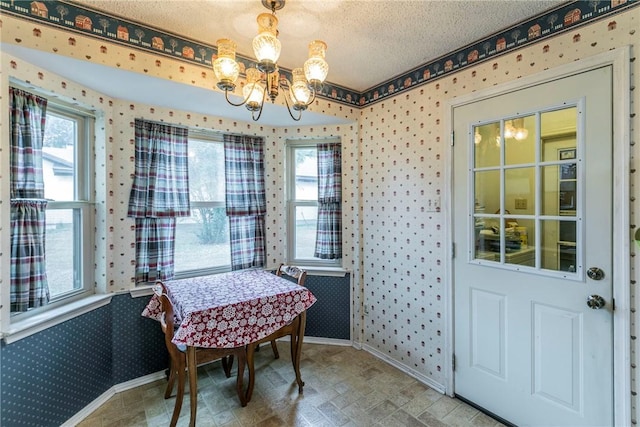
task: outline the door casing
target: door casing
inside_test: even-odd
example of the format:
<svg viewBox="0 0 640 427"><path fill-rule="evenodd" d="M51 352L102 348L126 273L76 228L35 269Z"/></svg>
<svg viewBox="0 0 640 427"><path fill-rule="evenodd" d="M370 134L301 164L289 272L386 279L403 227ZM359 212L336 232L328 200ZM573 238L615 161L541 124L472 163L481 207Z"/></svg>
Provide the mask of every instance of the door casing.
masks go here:
<svg viewBox="0 0 640 427"><path fill-rule="evenodd" d="M614 406L614 421L616 425L625 425L631 422L631 337L630 256L630 240L628 234L630 229L629 204L630 173L627 154L628 148L626 141L630 141L630 47L626 46L551 69L543 72L455 98L448 103L445 128L452 137L445 154L445 184L444 193L448 195L443 206L446 212L445 225L448 231L445 235L445 246L452 256L446 259L445 274L445 293L446 309L444 314L445 330L445 366L446 378L445 391L448 396L455 396L455 389L453 364L455 327L454 322L454 294L455 278L453 272L453 256L456 256L453 244L453 214L452 210L453 192L453 112L456 107L542 83L576 74L606 65L613 65L613 103L612 107L613 121L613 222L613 293L615 308L613 315L613 340L616 345L613 350L614 374L613 394Z"/></svg>

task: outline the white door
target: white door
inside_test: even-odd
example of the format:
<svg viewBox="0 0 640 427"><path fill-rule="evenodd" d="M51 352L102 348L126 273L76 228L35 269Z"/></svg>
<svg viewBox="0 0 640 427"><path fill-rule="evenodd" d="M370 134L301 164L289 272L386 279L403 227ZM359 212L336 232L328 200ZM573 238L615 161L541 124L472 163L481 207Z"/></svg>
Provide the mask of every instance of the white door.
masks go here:
<svg viewBox="0 0 640 427"><path fill-rule="evenodd" d="M457 107L453 112L454 144L453 184L455 351L455 394L516 425L555 426L607 426L613 423L612 178L612 70L608 66Z"/></svg>

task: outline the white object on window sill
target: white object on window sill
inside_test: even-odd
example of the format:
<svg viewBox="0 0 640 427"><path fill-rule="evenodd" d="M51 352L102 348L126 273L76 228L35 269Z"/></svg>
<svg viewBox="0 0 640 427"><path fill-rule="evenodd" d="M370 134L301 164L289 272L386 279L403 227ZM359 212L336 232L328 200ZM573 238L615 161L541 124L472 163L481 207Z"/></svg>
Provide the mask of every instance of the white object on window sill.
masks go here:
<svg viewBox="0 0 640 427"><path fill-rule="evenodd" d="M306 271L308 276L319 276L340 277L344 277L349 271L341 267L312 266L306 266L297 264L296 266Z"/></svg>
<svg viewBox="0 0 640 427"><path fill-rule="evenodd" d="M19 340L56 325L101 307L110 303L114 294L100 294L90 296L51 310L42 313L11 324L8 329L2 331L2 337L7 345Z"/></svg>

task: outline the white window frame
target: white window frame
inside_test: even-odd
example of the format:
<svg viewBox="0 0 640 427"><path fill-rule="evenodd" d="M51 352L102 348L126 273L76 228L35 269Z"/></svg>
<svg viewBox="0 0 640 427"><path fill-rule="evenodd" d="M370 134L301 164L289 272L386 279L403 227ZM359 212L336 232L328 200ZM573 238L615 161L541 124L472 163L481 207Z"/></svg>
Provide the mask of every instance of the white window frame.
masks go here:
<svg viewBox="0 0 640 427"><path fill-rule="evenodd" d="M342 267L342 262L343 258L330 260L326 260L317 258L300 258L296 257L295 249L296 235L296 207L318 206L317 200L298 200L294 199L295 193L295 150L302 149L317 148L318 145L324 143L341 143L340 138L328 138L324 139L286 140L286 162L285 181L287 204L287 215L286 219L287 229L287 239L286 262L300 266L338 268Z"/></svg>
<svg viewBox="0 0 640 427"><path fill-rule="evenodd" d="M21 313L10 313L10 325L33 323L34 319L51 317L50 313L56 312L63 307L76 305L79 300L86 298L95 294L95 235L94 231L95 213L94 191L95 187L95 158L94 153L95 117L91 112L68 106L56 100L48 99L46 114L56 115L74 120L77 124L77 137L74 162L74 200L62 201L48 200L46 211L62 209L73 210L73 220L74 234L78 239L73 242L74 264L74 289L59 295L51 297L49 304Z"/></svg>

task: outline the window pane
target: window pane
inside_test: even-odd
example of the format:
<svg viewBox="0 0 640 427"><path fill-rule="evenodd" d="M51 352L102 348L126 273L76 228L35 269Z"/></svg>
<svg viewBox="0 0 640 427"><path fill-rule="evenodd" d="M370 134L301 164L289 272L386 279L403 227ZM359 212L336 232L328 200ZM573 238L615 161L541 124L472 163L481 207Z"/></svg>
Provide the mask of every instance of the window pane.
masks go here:
<svg viewBox="0 0 640 427"><path fill-rule="evenodd" d="M295 210L296 221L295 224L295 257L299 259L302 258L314 258L316 236L317 216L317 207L307 206L298 206Z"/></svg>
<svg viewBox="0 0 640 427"><path fill-rule="evenodd" d="M60 201L68 201L75 200L76 194L74 186L75 162L75 143L77 135L77 125L76 120L69 118L51 114L47 114L46 118L45 133L43 144L43 177L45 185L45 198Z"/></svg>
<svg viewBox="0 0 640 427"><path fill-rule="evenodd" d="M551 161L558 160L558 150L572 149L576 148L577 107L571 107L565 109L541 113L540 117L541 123L541 135L544 143L542 145L542 157L543 161Z"/></svg>
<svg viewBox="0 0 640 427"><path fill-rule="evenodd" d="M506 218L505 239L506 243L505 258L505 263L510 264L514 264L532 267L535 267L535 244L534 240L535 234L535 224L534 220L519 219L511 218Z"/></svg>
<svg viewBox="0 0 640 427"><path fill-rule="evenodd" d="M499 122L497 122L475 127L474 130L474 166L477 168L498 166L500 163L500 126Z"/></svg>
<svg viewBox="0 0 640 427"><path fill-rule="evenodd" d="M500 172L496 170L492 171L483 171L475 173L475 193L474 197L475 201L475 213L486 213L490 214L499 213L500 205Z"/></svg>
<svg viewBox="0 0 640 427"><path fill-rule="evenodd" d="M222 143L197 140L189 140L189 179L190 201L225 201L225 179L224 146Z"/></svg>
<svg viewBox="0 0 640 427"><path fill-rule="evenodd" d="M547 220L542 222L542 235L543 239L542 250L542 268L557 271L575 272L577 263L576 254L576 245L575 241L576 235L576 221L565 221Z"/></svg>
<svg viewBox="0 0 640 427"><path fill-rule="evenodd" d="M175 249L175 272L227 266L231 264L228 220L224 208L192 208L190 217L177 218L176 226Z"/></svg>
<svg viewBox="0 0 640 427"><path fill-rule="evenodd" d="M317 151L315 147L313 148L297 148L295 151L295 193L293 196L295 200L317 200L318 193L317 190Z"/></svg>
<svg viewBox="0 0 640 427"><path fill-rule="evenodd" d="M512 165L526 163L533 163L535 160L535 145L536 141L535 132L535 116L527 116L509 120L505 120L504 124L505 158L505 164Z"/></svg>
<svg viewBox="0 0 640 427"><path fill-rule="evenodd" d="M526 214L533 214L535 211L535 195L533 192L535 184L535 168L521 168L509 169L505 171L505 206L508 212L519 215Z"/></svg>
<svg viewBox="0 0 640 427"><path fill-rule="evenodd" d="M80 233L74 225L74 209L47 209L46 218L45 244L47 276L50 293L52 298L79 288L79 283L78 279L75 275L74 264L74 260L77 256L73 242L80 238ZM80 215L78 212L75 219L79 221Z"/></svg>

